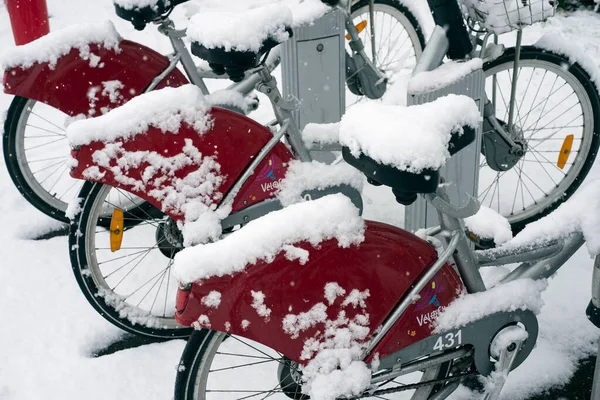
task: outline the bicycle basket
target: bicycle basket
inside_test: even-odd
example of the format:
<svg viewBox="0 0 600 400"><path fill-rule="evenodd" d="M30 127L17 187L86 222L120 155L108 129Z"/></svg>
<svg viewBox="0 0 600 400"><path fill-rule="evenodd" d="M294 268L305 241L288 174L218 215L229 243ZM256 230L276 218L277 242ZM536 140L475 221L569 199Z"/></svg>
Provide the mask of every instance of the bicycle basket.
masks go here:
<svg viewBox="0 0 600 400"><path fill-rule="evenodd" d="M555 12L557 4L557 0L463 0L463 5L467 15L473 20L487 30L499 34L504 33L545 20L553 16Z"/></svg>

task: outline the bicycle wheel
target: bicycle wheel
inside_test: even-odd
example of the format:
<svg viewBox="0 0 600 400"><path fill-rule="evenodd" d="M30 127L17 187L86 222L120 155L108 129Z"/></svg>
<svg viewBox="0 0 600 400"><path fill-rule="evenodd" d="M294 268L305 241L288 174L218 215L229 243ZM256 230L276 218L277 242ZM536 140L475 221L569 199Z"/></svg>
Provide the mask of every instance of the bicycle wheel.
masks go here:
<svg viewBox="0 0 600 400"><path fill-rule="evenodd" d="M193 332L183 352L175 384L175 400L236 399L258 398L289 399L306 399L309 397L301 394L301 385L297 376L296 364L290 361L281 354L265 346L247 339L221 332L201 330ZM449 375L450 361L430 369L423 375L431 379L442 379ZM431 397L434 387L426 386L411 394L413 400L425 400ZM408 392L401 392L391 395L373 396L372 398L406 398ZM402 386L401 377L392 382L386 383L383 387ZM420 372L405 377L408 381L411 377L414 383L420 381Z"/></svg>
<svg viewBox="0 0 600 400"><path fill-rule="evenodd" d="M3 139L3 153L8 172L14 184L27 201L40 211L53 218L64 222L68 222L65 212L69 201L77 194L81 187L81 181L71 178L69 174L70 169L67 163L70 149L65 132L68 116L55 108L34 100L16 96L11 103L7 114Z"/></svg>
<svg viewBox="0 0 600 400"><path fill-rule="evenodd" d="M375 65L387 75L392 83L404 74L410 74L414 68L420 56L425 45L425 41L422 30L416 18L411 11L397 0L374 0L373 20L374 24L372 29L369 11L370 0L360 0L351 6L351 15L355 25L359 31L359 35L365 47L365 52L368 57L375 58ZM346 97L346 105L349 106L363 99L365 97L354 95L348 91Z"/></svg>
<svg viewBox="0 0 600 400"><path fill-rule="evenodd" d="M495 210L508 219L515 233L523 229L525 225L551 212L571 196L583 181L594 162L599 147L600 103L597 90L586 71L577 63L571 64L567 57L531 46L521 47L515 102L514 126L518 132L522 132L525 153L515 165L507 171L499 172L491 169L484 156L480 165L479 180L479 199L482 204ZM507 120L515 55L514 48L506 51L501 57L484 65L486 77L486 92L496 109L496 117L502 125Z"/></svg>
<svg viewBox="0 0 600 400"><path fill-rule="evenodd" d="M190 335L191 329L180 325L174 319L177 284L171 275L171 267L174 256L182 247L180 234L174 221L147 203L145 207L138 205L135 197L129 193L100 183L85 182L78 197L84 198L80 211L71 225L69 243L71 263L78 284L89 303L109 322L128 332L154 338L184 338ZM120 232L110 232L110 219L119 215L122 210L123 226ZM115 245L111 240L121 241ZM131 207L135 212L127 212Z"/></svg>

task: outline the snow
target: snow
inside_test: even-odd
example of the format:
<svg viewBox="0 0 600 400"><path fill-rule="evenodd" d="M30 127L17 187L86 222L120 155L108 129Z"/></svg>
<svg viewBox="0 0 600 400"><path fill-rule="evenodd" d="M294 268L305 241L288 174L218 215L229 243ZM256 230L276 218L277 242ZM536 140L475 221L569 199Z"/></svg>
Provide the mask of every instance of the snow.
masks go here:
<svg viewBox="0 0 600 400"><path fill-rule="evenodd" d="M97 44L105 48L117 51L121 38L110 21L97 23L74 25L60 30L54 31L33 42L7 50L0 57L2 68L6 70L16 67L28 68L37 63L49 63L50 69L54 68L59 58L67 54L73 49L78 49L81 57L85 60L98 63L90 57L94 56L90 51L89 44Z"/></svg>
<svg viewBox="0 0 600 400"><path fill-rule="evenodd" d="M493 239L495 244L499 246L512 239L512 231L509 223L507 219L495 211L485 206L480 206L479 211L473 216L464 219L465 225L469 231L482 238L489 239Z"/></svg>
<svg viewBox="0 0 600 400"><path fill-rule="evenodd" d="M364 178L361 172L345 163L330 165L316 161L308 162L303 162L294 160L289 163L285 178L280 182L277 197L281 202L285 206L305 200L301 197L303 192L314 190L322 190L341 185L348 185L362 192Z"/></svg>
<svg viewBox="0 0 600 400"><path fill-rule="evenodd" d="M201 303L206 306L210 308L218 308L221 302L221 299L222 295L220 292L216 291L212 290L214 291L209 292L209 294L205 296L201 299Z"/></svg>
<svg viewBox="0 0 600 400"><path fill-rule="evenodd" d="M536 314L540 312L544 303L541 297L541 292L547 288L548 284L546 280L534 281L530 279L520 279L491 288L484 292L468 294L464 294L445 308L437 317L434 323L435 332L443 332L459 328L497 312L508 312L518 310L531 310Z"/></svg>
<svg viewBox="0 0 600 400"><path fill-rule="evenodd" d="M421 72L412 77L408 82L407 88L409 95L414 95L431 92L445 87L463 78L473 72L483 67L483 61L479 58L475 58L467 61L449 61L432 71Z"/></svg>
<svg viewBox="0 0 600 400"><path fill-rule="evenodd" d="M256 310L257 314L267 320L269 319L272 310L266 306L264 302L266 297L264 293L260 291L256 291L250 290L253 300L251 306Z"/></svg>
<svg viewBox="0 0 600 400"><path fill-rule="evenodd" d="M192 127L200 134L206 132L212 125L212 120L209 114L210 106L204 99L201 90L194 85L189 84L176 88L165 88L143 94L132 99L124 105L96 118L87 119L73 122L67 129L67 136L72 147L89 144L93 141L113 142L118 139L130 139L139 134L143 134L151 127L157 128L164 132L176 132L183 122Z"/></svg>
<svg viewBox="0 0 600 400"><path fill-rule="evenodd" d="M478 127L481 119L477 105L470 97L455 95L448 95L426 104L405 107L367 102L358 104L349 109L342 118L340 126L340 143L349 148L353 156L357 157L364 154L381 163L409 172L418 173L425 169L440 169L450 157L448 146L452 132L462 133L462 126Z"/></svg>
<svg viewBox="0 0 600 400"><path fill-rule="evenodd" d="M70 220L74 220L77 215L82 211L81 204L82 203L84 199L80 197L74 197L69 203L65 212L66 217L70 219Z"/></svg>
<svg viewBox="0 0 600 400"><path fill-rule="evenodd" d="M511 240L505 243L501 248L530 247L543 244L549 241L557 239L563 239L576 232L582 232L585 239L588 252L592 257L600 253L600 178L585 182L575 193L572 197L547 216L539 220L529 224Z"/></svg>
<svg viewBox="0 0 600 400"><path fill-rule="evenodd" d="M326 196L313 201L294 204L253 221L219 241L203 245L199 245L185 249L174 257L173 272L182 284L190 283L213 276L232 275L243 271L250 265L262 260L269 262L288 245L305 241L315 246L326 240L335 239L341 248L361 243L364 238L365 223L359 215L359 211L348 198L340 194ZM235 253L227 249L236 248Z"/></svg>
<svg viewBox="0 0 600 400"><path fill-rule="evenodd" d="M285 29L292 24L292 14L290 9L282 4L270 4L265 6L252 9L243 12L235 11L207 11L201 12L191 18L187 31L187 35L192 41L197 42L208 48L223 48L227 51L233 50L258 52L267 39L273 39L278 42L282 42L288 39L289 35Z"/></svg>
<svg viewBox="0 0 600 400"><path fill-rule="evenodd" d="M600 90L600 70L597 65L576 42L568 41L559 32L550 32L541 37L534 45L538 47L564 56L568 58L571 64L577 63L587 72L591 79L595 84L597 89Z"/></svg>
<svg viewBox="0 0 600 400"><path fill-rule="evenodd" d="M342 296L346 293L344 289L336 282L330 282L325 285L324 291L325 289L325 297L327 300L329 305L333 304L337 297Z"/></svg>
<svg viewBox="0 0 600 400"><path fill-rule="evenodd" d="M306 147L310 149L319 147L319 145L329 145L339 143L339 122L335 123L320 124L314 123L308 123L304 128L302 132L302 138Z"/></svg>
<svg viewBox="0 0 600 400"><path fill-rule="evenodd" d="M250 109L250 99L237 91L233 90L222 89L220 90L214 91L207 96L206 95L206 100L210 105L223 107L226 106L231 106L236 108L247 114Z"/></svg>
<svg viewBox="0 0 600 400"><path fill-rule="evenodd" d="M113 3L118 5L125 9L130 10L135 8L139 8L150 7L155 10L159 3L163 3L168 6L170 0L113 0Z"/></svg>
<svg viewBox="0 0 600 400"><path fill-rule="evenodd" d="M463 5L467 8L469 16L477 21L481 22L484 28L497 34L505 33L524 25L530 25L547 19L553 16L555 12L556 3L552 3L548 0L532 0L525 2L518 0L462 0Z"/></svg>

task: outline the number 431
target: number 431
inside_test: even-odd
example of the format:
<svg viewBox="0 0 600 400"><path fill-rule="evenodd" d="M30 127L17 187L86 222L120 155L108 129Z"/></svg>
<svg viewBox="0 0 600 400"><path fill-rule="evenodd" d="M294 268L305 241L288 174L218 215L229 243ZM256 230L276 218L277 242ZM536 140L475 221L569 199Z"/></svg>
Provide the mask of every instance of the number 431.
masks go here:
<svg viewBox="0 0 600 400"><path fill-rule="evenodd" d="M457 330L459 331L449 333L438 338L432 350L442 351L445 349L453 348L462 344L462 334L461 330Z"/></svg>

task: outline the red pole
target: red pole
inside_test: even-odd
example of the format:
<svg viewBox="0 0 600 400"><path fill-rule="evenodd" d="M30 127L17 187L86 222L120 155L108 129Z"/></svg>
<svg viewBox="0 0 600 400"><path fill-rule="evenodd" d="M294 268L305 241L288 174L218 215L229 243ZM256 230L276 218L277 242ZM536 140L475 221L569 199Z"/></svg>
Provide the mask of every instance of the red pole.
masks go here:
<svg viewBox="0 0 600 400"><path fill-rule="evenodd" d="M49 29L48 13L47 9L46 0L5 0L10 18L14 38L16 45L22 45L30 42L48 33Z"/></svg>

